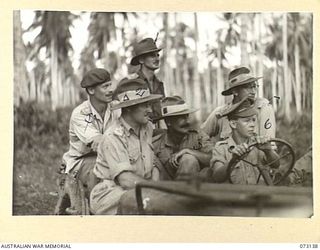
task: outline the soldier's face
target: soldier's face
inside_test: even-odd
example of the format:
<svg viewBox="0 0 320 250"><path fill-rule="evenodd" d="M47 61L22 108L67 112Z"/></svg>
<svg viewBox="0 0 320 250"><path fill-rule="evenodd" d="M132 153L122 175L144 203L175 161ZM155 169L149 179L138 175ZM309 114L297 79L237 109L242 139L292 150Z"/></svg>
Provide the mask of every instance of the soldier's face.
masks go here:
<svg viewBox="0 0 320 250"><path fill-rule="evenodd" d="M150 119L150 114L152 111L151 104L148 102L144 103L143 103L133 106L130 110L131 115L134 121L139 124L147 124Z"/></svg>
<svg viewBox="0 0 320 250"><path fill-rule="evenodd" d="M143 65L147 68L152 70L156 70L159 69L160 65L160 56L158 52L151 52L153 53L149 53L141 57L139 61Z"/></svg>
<svg viewBox="0 0 320 250"><path fill-rule="evenodd" d="M243 138L248 138L254 135L256 123L256 119L257 119L256 115L253 115L253 116L242 118L237 118L236 120L230 121L231 125L232 128L236 130L236 133L242 137Z"/></svg>
<svg viewBox="0 0 320 250"><path fill-rule="evenodd" d="M236 91L240 99L242 99L246 97L247 95L250 99L254 100L256 96L258 85L256 82L252 82L247 84L246 84L237 88Z"/></svg>
<svg viewBox="0 0 320 250"><path fill-rule="evenodd" d="M92 93L94 94L91 96L97 100L103 103L108 103L112 101L112 97L114 88L113 88L111 80L110 82L106 82L102 84L98 85L94 87Z"/></svg>
<svg viewBox="0 0 320 250"><path fill-rule="evenodd" d="M176 133L183 134L187 134L190 128L189 114L184 115L174 116L173 116L165 120L169 129Z"/></svg>

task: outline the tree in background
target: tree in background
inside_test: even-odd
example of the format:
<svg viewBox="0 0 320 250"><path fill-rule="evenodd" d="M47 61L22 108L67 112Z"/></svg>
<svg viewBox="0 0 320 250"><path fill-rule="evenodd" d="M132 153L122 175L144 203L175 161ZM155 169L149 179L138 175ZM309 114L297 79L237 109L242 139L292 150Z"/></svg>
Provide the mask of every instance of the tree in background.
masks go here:
<svg viewBox="0 0 320 250"><path fill-rule="evenodd" d="M29 28L29 30L33 30L37 28L41 29L40 33L35 39L33 43L34 47L33 53L38 54L41 49L45 47L47 59L49 58L50 79L51 83L50 87L51 103L52 109L56 109L59 105L63 105L65 97L65 94L70 92L70 88L72 88L73 83L67 84L63 84L67 81L72 78L73 72L73 68L71 67L70 54L72 51L72 47L70 43L71 34L69 29L73 21L77 16L66 11L36 11L33 24ZM68 103L73 104L70 100Z"/></svg>
<svg viewBox="0 0 320 250"><path fill-rule="evenodd" d="M20 15L20 11L13 11L13 25L14 55L14 105L19 106L21 100L25 101L29 99L29 87L28 89L29 82L29 78L28 80L26 65L25 65L27 57L26 47L23 42L22 37L23 31L22 31Z"/></svg>
<svg viewBox="0 0 320 250"><path fill-rule="evenodd" d="M305 110L311 110L312 102L312 45L307 38L312 36L312 15L304 13L212 13L207 25L200 25L201 13L134 13L92 12L88 26L88 40L81 52L80 66L75 74L72 64L72 48L70 42L70 27L77 16L69 12L37 11L33 23L28 30L40 29L40 33L28 48L26 60L32 61L34 65L29 71L30 80L18 80L21 74L15 73L15 82L30 82L27 96L38 101L50 101L53 109L58 105L73 105L78 99L80 90L78 83L82 75L93 67L104 67L112 73L116 82L138 69L129 65L133 43L147 36L154 38L159 30L157 45L163 48L162 65L159 72L160 78L164 81L167 95L180 94L192 105L201 109L198 119L226 101L220 93L226 87L228 71L241 63L249 65L255 75L263 75L264 79L260 81L259 95L267 97L281 96L280 104L274 103L278 116L291 120L293 111L300 115ZM19 30L19 17L15 15L15 37L21 37L23 31ZM21 44L15 43L15 55L25 50L21 39ZM16 60L16 71L21 70L23 65ZM141 23L151 27L144 30ZM203 40L204 31L208 39ZM184 15L189 15L189 20L185 19ZM47 57L40 56L45 53ZM210 23L214 23L214 28Z"/></svg>

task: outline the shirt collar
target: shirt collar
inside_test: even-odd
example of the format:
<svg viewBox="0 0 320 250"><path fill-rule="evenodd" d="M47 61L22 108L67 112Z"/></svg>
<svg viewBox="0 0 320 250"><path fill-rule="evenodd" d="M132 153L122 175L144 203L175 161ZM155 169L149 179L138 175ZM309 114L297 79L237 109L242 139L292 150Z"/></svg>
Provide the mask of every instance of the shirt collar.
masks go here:
<svg viewBox="0 0 320 250"><path fill-rule="evenodd" d="M135 131L132 127L132 126L127 123L123 118L124 117L120 117L120 119L119 119L121 123L124 128L124 130L127 136L131 136L129 135L134 134L138 137L139 137ZM146 133L146 126L142 125L141 124L140 130L140 134Z"/></svg>
<svg viewBox="0 0 320 250"><path fill-rule="evenodd" d="M90 99L88 99L88 103L90 107L92 114L94 118L101 121L102 123L103 121L103 120L100 115L93 106L90 101Z"/></svg>
<svg viewBox="0 0 320 250"><path fill-rule="evenodd" d="M148 82L148 80L146 76L144 74L140 68L139 71L137 73L139 77L140 78L141 78L146 81ZM153 77L153 81L156 82L160 82L160 81L156 76L155 74Z"/></svg>

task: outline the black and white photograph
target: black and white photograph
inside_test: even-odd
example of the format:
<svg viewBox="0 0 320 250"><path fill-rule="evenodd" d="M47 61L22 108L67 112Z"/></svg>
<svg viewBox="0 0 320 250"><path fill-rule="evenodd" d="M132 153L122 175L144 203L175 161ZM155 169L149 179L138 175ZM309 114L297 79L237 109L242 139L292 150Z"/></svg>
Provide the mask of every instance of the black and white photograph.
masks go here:
<svg viewBox="0 0 320 250"><path fill-rule="evenodd" d="M310 218L314 215L312 147L313 97L313 12L181 12L126 12L62 11L27 9L15 9L13 13L13 88L14 136L12 199L12 215L91 216L100 215L153 216L259 217L278 218Z"/></svg>

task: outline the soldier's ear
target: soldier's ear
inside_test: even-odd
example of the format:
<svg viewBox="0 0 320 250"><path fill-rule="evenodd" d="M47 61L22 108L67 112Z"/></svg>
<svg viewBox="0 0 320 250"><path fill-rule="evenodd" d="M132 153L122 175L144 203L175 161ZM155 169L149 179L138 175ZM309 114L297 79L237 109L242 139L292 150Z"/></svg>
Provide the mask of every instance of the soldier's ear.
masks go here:
<svg viewBox="0 0 320 250"><path fill-rule="evenodd" d="M140 56L138 59L139 63L140 64L144 64L144 56Z"/></svg>
<svg viewBox="0 0 320 250"><path fill-rule="evenodd" d="M233 120L229 120L230 127L233 129L235 129L237 126L237 121L232 119Z"/></svg>
<svg viewBox="0 0 320 250"><path fill-rule="evenodd" d="M90 95L94 95L95 89L94 87L89 87L87 88L86 89L87 93Z"/></svg>

